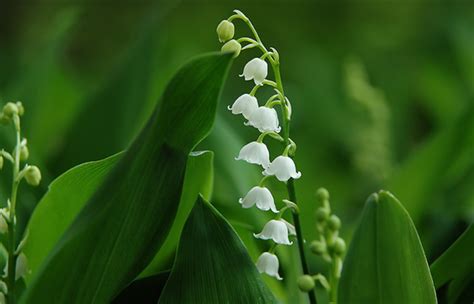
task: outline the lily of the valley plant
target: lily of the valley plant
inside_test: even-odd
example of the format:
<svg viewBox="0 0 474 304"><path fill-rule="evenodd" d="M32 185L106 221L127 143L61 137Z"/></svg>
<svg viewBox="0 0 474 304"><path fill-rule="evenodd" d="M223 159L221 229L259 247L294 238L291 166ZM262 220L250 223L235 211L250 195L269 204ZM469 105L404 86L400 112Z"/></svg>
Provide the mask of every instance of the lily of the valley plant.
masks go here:
<svg viewBox="0 0 474 304"><path fill-rule="evenodd" d="M305 254L294 182L302 176L293 160L296 150L296 143L290 138L290 127L292 112L292 106L289 99L285 94L280 69L280 55L274 47L268 48L264 45L251 21L242 12L235 10L233 15L219 24L217 30L219 41L225 43L222 47L222 52L233 52L235 58L244 50L255 48L262 54L246 63L240 76L246 81L253 82L254 86L250 91L239 96L228 108L234 115L242 115L245 120L244 125L254 128L260 132L256 139L242 147L238 155L235 159L244 161L261 167L262 173L262 178L259 183L249 190L239 202L243 208L250 208L255 207L263 211L274 213L274 218L267 222L259 233L254 234L255 238L274 242L268 251L261 254L256 263L257 268L260 273L264 273L279 280L283 280L279 273L279 260L275 252L275 248L280 245L289 246L293 243L288 236L296 236L303 274L298 281L300 289L307 292L311 303L317 303L314 291L315 281L319 281L328 291L335 288L342 263L338 262L338 268L333 272L335 277L328 282L325 277L320 274L311 277ZM286 184L287 192L287 198L282 200L282 207L278 209L271 191L267 186L268 179L273 177ZM242 21L252 31L253 37L234 38L235 30L234 23L238 20ZM270 152L265 143L268 140L276 140L282 144L282 150L272 158ZM272 88L275 93L264 102L259 101L257 93L264 85ZM292 211L293 223L289 223L282 218L286 211ZM272 69L274 80L269 79L269 65ZM332 257L327 256L326 261L333 263ZM327 204L323 210L329 212ZM344 242L336 236L337 242ZM320 232L323 233L324 222ZM323 238L320 243L327 240ZM323 248L319 251L325 252ZM329 243L333 243L332 238Z"/></svg>

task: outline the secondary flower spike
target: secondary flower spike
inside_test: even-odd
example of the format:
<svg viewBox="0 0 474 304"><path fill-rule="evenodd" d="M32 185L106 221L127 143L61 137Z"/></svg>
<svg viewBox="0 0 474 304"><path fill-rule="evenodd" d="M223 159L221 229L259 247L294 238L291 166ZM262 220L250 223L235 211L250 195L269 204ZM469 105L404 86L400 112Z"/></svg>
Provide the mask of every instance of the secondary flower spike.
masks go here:
<svg viewBox="0 0 474 304"><path fill-rule="evenodd" d="M228 107L228 110L232 111L233 114L241 114L247 119L249 119L250 115L256 110L258 109L258 102L256 97L252 96L249 94L244 94L237 98L233 104L233 105Z"/></svg>
<svg viewBox="0 0 474 304"><path fill-rule="evenodd" d="M267 147L264 143L260 143L255 141L245 145L240 151L238 157L234 158L237 160L244 160L249 163L254 164L260 165L264 168L268 167L270 163L269 156L269 151Z"/></svg>
<svg viewBox="0 0 474 304"><path fill-rule="evenodd" d="M285 182L289 180L290 178L297 179L301 177L301 172L296 172L296 167L293 160L289 157L285 156L279 156L272 161L266 170L262 173L267 176L275 175L278 180Z"/></svg>
<svg viewBox="0 0 474 304"><path fill-rule="evenodd" d="M253 79L256 85L263 85L263 81L264 81L268 74L268 65L266 61L259 58L255 58L251 60L244 66L244 67L242 75L239 76L243 77L247 81Z"/></svg>
<svg viewBox="0 0 474 304"><path fill-rule="evenodd" d="M275 109L262 106L253 111L248 119L248 122L245 124L257 128L261 133L269 131L279 133L281 129L279 125L278 115Z"/></svg>
<svg viewBox="0 0 474 304"><path fill-rule="evenodd" d="M255 237L260 239L267 240L272 239L276 244L290 245L293 243L288 240L288 227L283 221L279 220L270 220L264 227L261 233L257 234L254 234Z"/></svg>
<svg viewBox="0 0 474 304"><path fill-rule="evenodd" d="M256 263L257 270L261 273L265 273L270 276L274 277L279 280L282 280L278 273L279 267L279 261L276 255L272 254L268 252L265 252L261 254Z"/></svg>
<svg viewBox="0 0 474 304"><path fill-rule="evenodd" d="M250 208L254 205L256 205L258 209L265 211L271 210L275 213L279 213L275 206L274 199L270 191L266 187L255 186L250 190L244 198L240 198L239 201L243 208Z"/></svg>

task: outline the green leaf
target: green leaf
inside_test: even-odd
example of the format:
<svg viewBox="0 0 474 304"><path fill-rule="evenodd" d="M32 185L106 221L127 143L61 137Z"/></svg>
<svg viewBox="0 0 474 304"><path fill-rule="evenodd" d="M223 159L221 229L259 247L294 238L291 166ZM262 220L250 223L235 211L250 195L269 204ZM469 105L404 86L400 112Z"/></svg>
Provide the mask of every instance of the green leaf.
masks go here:
<svg viewBox="0 0 474 304"><path fill-rule="evenodd" d="M459 297L466 288L469 288L468 284L474 277L474 256L473 252L474 244L474 226L470 225L466 231L431 265L431 270L435 286L437 289L448 283L447 302L450 303L456 303Z"/></svg>
<svg viewBox="0 0 474 304"><path fill-rule="evenodd" d="M204 303L208 304L233 303L276 303L276 300L262 279L241 241L234 230L218 211L201 197L199 197L184 227L175 262L169 279L163 291L159 301L160 304L173 303Z"/></svg>
<svg viewBox="0 0 474 304"><path fill-rule="evenodd" d="M122 154L119 153L102 160L85 163L77 166L69 170L60 176L51 183L48 191L36 207L30 219L27 227L28 235L28 239L24 248L24 252L28 258L29 266L32 273L36 273L40 266L59 239L69 226L85 204L91 197L98 187L103 181L107 174L119 160ZM31 276L26 277L28 283Z"/></svg>
<svg viewBox="0 0 474 304"><path fill-rule="evenodd" d="M230 55L212 54L195 59L183 67L169 83L155 112L140 134L120 160L62 237L33 279L26 294L22 299L22 303L107 303L143 270L163 243L167 235L177 211L184 179L187 156L195 145L209 133L214 120L218 96L231 59Z"/></svg>
<svg viewBox="0 0 474 304"><path fill-rule="evenodd" d="M338 291L339 303L427 303L436 303L436 296L431 276L423 249L415 227L409 215L398 200L391 193L381 190L378 194L371 195L367 201L362 217L349 248L345 261Z"/></svg>
<svg viewBox="0 0 474 304"><path fill-rule="evenodd" d="M205 199L210 199L213 186L213 164L214 154L210 151L200 151L191 153L188 159L184 182L183 190L175 220L169 233L161 248L152 261L142 273L141 277L147 276L172 268L168 264L172 264L173 257L184 225L194 205L196 197L201 193Z"/></svg>

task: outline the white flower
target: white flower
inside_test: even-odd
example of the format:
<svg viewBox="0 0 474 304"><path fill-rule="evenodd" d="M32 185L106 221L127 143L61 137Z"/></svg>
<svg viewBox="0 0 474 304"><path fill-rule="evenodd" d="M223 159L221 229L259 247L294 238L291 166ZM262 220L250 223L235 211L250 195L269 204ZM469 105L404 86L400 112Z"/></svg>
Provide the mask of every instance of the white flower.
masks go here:
<svg viewBox="0 0 474 304"><path fill-rule="evenodd" d="M261 132L273 131L274 132L279 133L281 129L279 125L278 115L275 109L263 106L259 107L252 112L251 113L246 124L252 126L256 128Z"/></svg>
<svg viewBox="0 0 474 304"><path fill-rule="evenodd" d="M257 234L254 234L255 237L260 239L267 240L272 239L275 243L287 245L291 245L293 243L288 240L288 227L283 221L279 220L271 220L267 223L266 223L261 233Z"/></svg>
<svg viewBox="0 0 474 304"><path fill-rule="evenodd" d="M263 252L259 257L256 263L257 270L261 273L265 273L270 276L274 277L279 280L282 280L278 273L279 265L279 261L276 255L272 254L268 252Z"/></svg>
<svg viewBox="0 0 474 304"><path fill-rule="evenodd" d="M301 172L296 172L296 167L293 161L290 157L284 156L279 156L273 160L263 173L265 176L275 175L279 181L287 182L290 178L297 179L301 177Z"/></svg>
<svg viewBox="0 0 474 304"><path fill-rule="evenodd" d="M232 111L233 114L243 114L243 116L247 119L249 119L250 115L258 108L258 103L257 98L248 94L244 94L242 95L236 99L232 106L228 106L228 109Z"/></svg>
<svg viewBox="0 0 474 304"><path fill-rule="evenodd" d="M283 219L280 220L285 223L288 229L288 234L294 236L296 236L296 231L294 225L293 225L287 221Z"/></svg>
<svg viewBox="0 0 474 304"><path fill-rule="evenodd" d="M251 60L244 66L243 74L239 76L244 77L246 81L251 80L253 79L256 85L262 85L268 73L268 66L267 62L259 58L255 58Z"/></svg>
<svg viewBox="0 0 474 304"><path fill-rule="evenodd" d="M271 210L275 213L279 213L275 206L274 199L270 191L266 187L255 186L250 190L244 198L240 198L239 201L243 208L251 208L255 204L258 209L265 211Z"/></svg>
<svg viewBox="0 0 474 304"><path fill-rule="evenodd" d="M270 163L269 157L269 153L268 149L265 144L254 141L245 145L240 151L238 157L234 158L237 160L243 160L249 163L254 164L260 165L264 168L268 167Z"/></svg>

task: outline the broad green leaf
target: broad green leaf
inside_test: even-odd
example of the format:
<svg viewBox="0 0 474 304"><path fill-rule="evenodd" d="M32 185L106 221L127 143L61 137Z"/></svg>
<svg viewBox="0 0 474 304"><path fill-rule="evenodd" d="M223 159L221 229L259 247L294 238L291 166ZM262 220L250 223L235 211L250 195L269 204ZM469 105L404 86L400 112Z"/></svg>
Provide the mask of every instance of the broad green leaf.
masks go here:
<svg viewBox="0 0 474 304"><path fill-rule="evenodd" d="M436 303L436 297L432 279L423 249L415 227L409 215L398 200L391 193L381 190L378 194L371 195L367 201L361 220L351 243L346 257L338 290L339 303L370 303L374 304L381 303Z"/></svg>
<svg viewBox="0 0 474 304"><path fill-rule="evenodd" d="M181 238L175 262L168 281L159 300L160 304L173 303L204 303L208 304L233 303L276 303L276 300L262 279L241 241L234 230L218 211L201 197L199 197L184 227Z"/></svg>
<svg viewBox="0 0 474 304"><path fill-rule="evenodd" d="M27 227L28 235L28 239L24 248L24 252L28 258L29 263L29 267L32 273L36 273L40 266L54 246L72 222L81 209L97 189L107 175L107 174L119 160L122 153L114 155L102 160L85 163L77 166L69 170L60 176L51 183L48 191L36 207L30 219ZM26 276L28 282L31 276Z"/></svg>
<svg viewBox="0 0 474 304"><path fill-rule="evenodd" d="M466 288L469 288L468 284L474 279L474 227L472 224L438 259L431 265L431 270L435 286L437 289L448 283L447 298L447 303L456 303L459 297Z"/></svg>
<svg viewBox="0 0 474 304"><path fill-rule="evenodd" d="M214 154L210 151L200 151L191 153L188 159L183 189L176 217L169 233L159 251L152 261L142 273L141 277L152 275L164 270L169 262L171 265L174 255L180 236L182 230L186 220L194 205L196 197L201 193L206 199L210 199L213 186L213 162Z"/></svg>
<svg viewBox="0 0 474 304"><path fill-rule="evenodd" d="M143 270L163 243L170 228L177 211L184 179L187 156L195 145L203 139L209 132L214 120L218 96L231 59L229 55L213 54L200 57L190 62L182 68L169 83L155 112L140 134L113 169L64 234L33 279L26 294L22 299L22 303L103 303L108 302Z"/></svg>

